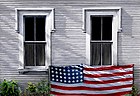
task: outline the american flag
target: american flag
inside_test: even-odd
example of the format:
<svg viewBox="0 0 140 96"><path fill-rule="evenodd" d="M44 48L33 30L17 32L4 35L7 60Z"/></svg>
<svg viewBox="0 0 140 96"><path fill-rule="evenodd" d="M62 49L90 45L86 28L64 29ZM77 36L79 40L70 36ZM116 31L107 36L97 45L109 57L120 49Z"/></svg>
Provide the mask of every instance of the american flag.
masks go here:
<svg viewBox="0 0 140 96"><path fill-rule="evenodd" d="M126 94L127 94L131 93L132 89L133 81L133 64L128 64L130 65L116 66L104 66L96 67L85 65L81 65L63 66L50 66L51 88L51 94L55 95L56 96L123 96Z"/></svg>

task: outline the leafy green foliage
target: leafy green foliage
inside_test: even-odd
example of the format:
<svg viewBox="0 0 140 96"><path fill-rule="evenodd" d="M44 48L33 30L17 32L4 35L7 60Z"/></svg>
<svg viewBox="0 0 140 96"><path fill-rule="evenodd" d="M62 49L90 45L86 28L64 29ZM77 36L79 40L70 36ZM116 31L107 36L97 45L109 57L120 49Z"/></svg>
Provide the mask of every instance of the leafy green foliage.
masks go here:
<svg viewBox="0 0 140 96"><path fill-rule="evenodd" d="M131 96L138 96L139 92L138 88L134 85L133 85L131 94L133 95Z"/></svg>
<svg viewBox="0 0 140 96"><path fill-rule="evenodd" d="M33 82L28 82L28 84L27 89L26 87L27 93L25 94L30 94L32 96L48 96L50 88L50 87L49 83L45 80L42 80L36 84L32 83Z"/></svg>
<svg viewBox="0 0 140 96"><path fill-rule="evenodd" d="M10 81L4 80L4 81L0 83L0 96L53 96L49 94L50 89L50 85L46 80L42 80L39 82L35 84L36 83L28 82L28 85L25 92L23 93L21 93L20 87L18 85L16 81L12 80Z"/></svg>
<svg viewBox="0 0 140 96"><path fill-rule="evenodd" d="M21 92L21 91L16 81L12 80L10 81L4 80L0 85L0 95L3 96L19 96Z"/></svg>
<svg viewBox="0 0 140 96"><path fill-rule="evenodd" d="M134 84L132 88L131 94L124 95L127 96L139 96L139 90L138 89Z"/></svg>
<svg viewBox="0 0 140 96"><path fill-rule="evenodd" d="M49 84L46 82L48 81L42 80L41 79L41 83L40 81L36 86L37 86L37 93L40 93L44 94L45 92L45 94L49 92L50 88Z"/></svg>
<svg viewBox="0 0 140 96"><path fill-rule="evenodd" d="M29 92L32 93L36 92L36 88L37 89L35 84L31 83L33 82L28 82L28 87L25 89Z"/></svg>

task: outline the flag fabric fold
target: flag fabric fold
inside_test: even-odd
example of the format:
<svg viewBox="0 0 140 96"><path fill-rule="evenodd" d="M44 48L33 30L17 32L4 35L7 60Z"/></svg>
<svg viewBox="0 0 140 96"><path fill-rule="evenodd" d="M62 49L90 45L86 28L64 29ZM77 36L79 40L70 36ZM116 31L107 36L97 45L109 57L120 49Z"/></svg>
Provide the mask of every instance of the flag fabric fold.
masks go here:
<svg viewBox="0 0 140 96"><path fill-rule="evenodd" d="M51 89L51 94L55 95L56 96L114 96L122 96L126 94L128 94L132 91L133 79L133 64L127 64L129 65L117 66L100 66L96 67L85 65L80 65L62 66L50 66L50 71Z"/></svg>

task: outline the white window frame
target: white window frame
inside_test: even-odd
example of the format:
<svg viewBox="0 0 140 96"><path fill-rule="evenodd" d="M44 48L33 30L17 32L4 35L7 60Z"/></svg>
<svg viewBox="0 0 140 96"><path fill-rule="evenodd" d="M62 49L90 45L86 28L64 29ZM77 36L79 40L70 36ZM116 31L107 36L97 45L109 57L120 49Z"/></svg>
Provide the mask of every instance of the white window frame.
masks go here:
<svg viewBox="0 0 140 96"><path fill-rule="evenodd" d="M54 8L17 8L15 9L16 13L16 26L15 30L19 33L19 61L20 65L19 63L19 68L18 68L19 70L36 71L43 71L48 69L49 65L51 65L51 32L54 32L55 31L54 18ZM24 28L24 16L46 16L45 27L45 36L46 40L47 44L46 42L45 53L45 66L25 66L24 59L24 39L25 35Z"/></svg>
<svg viewBox="0 0 140 96"><path fill-rule="evenodd" d="M91 26L90 22L91 24L90 17L93 16L108 16L112 15L113 16L112 29L112 43L113 41L112 50L112 63L110 64L115 65L117 65L117 57L118 59L117 54L117 34L118 32L122 32L121 21L121 7L95 7L93 8L84 8L83 11L83 27L82 29L85 34L86 32L86 64L90 65L90 43L91 37L90 39L91 31Z"/></svg>

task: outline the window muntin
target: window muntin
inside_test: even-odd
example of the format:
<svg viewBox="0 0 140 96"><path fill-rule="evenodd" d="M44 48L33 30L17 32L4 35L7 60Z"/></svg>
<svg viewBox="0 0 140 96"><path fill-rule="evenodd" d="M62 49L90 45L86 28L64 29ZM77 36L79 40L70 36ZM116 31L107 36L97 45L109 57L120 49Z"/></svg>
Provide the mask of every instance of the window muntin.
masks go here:
<svg viewBox="0 0 140 96"><path fill-rule="evenodd" d="M24 56L25 66L45 66L45 48L46 44L45 37L45 24L46 16L24 16L25 35L24 48Z"/></svg>
<svg viewBox="0 0 140 96"><path fill-rule="evenodd" d="M89 49L91 49L90 54L91 55L90 58L90 64L93 65L111 65L112 63L112 42L113 44L112 39L112 18L114 17L110 16L91 16L91 37L90 44L91 48Z"/></svg>

